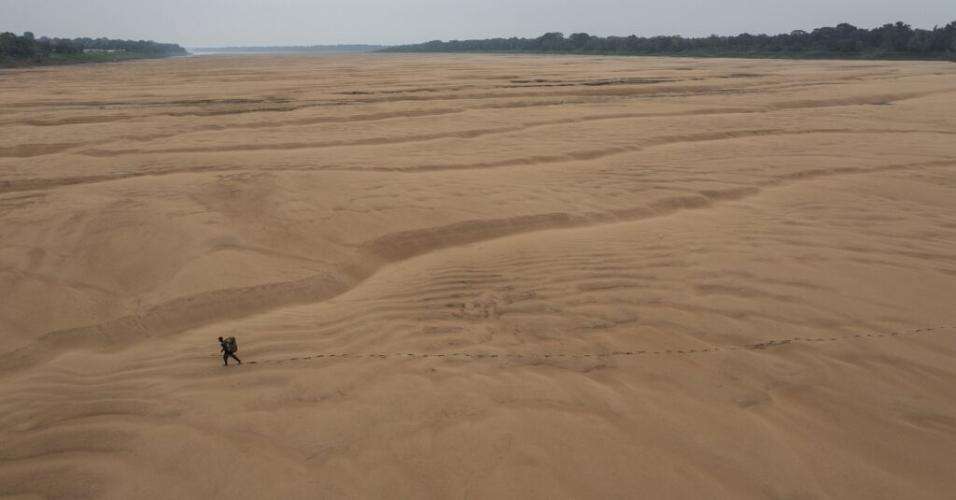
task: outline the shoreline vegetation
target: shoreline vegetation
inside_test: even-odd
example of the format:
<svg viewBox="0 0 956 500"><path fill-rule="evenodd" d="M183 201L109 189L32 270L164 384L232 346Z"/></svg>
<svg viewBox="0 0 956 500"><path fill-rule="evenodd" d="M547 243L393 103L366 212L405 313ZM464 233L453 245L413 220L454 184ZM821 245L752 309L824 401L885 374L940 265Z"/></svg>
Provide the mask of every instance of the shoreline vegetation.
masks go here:
<svg viewBox="0 0 956 500"><path fill-rule="evenodd" d="M404 53L444 52L449 53L495 53L516 54L521 53L709 57L823 59L913 59L956 60L956 20L943 27L937 26L930 30L915 28L901 21L871 29L861 28L845 23L832 27L822 27L810 31L796 30L786 34L771 35L746 33L732 36L711 35L707 37L687 38L678 35L670 36L639 37L635 35L599 37L583 33L576 33L566 37L561 32L549 32L537 38L500 38L444 41L438 40L423 43L388 47L379 52Z"/></svg>
<svg viewBox="0 0 956 500"><path fill-rule="evenodd" d="M185 56L189 54L184 48L176 44L139 40L122 40L102 38L77 38L73 39L41 37L37 38L32 32L26 32L21 36L8 32L0 33L0 68L9 68L101 62L113 62L129 60Z"/></svg>
<svg viewBox="0 0 956 500"><path fill-rule="evenodd" d="M942 27L919 29L902 22L890 23L871 29L861 28L845 23L834 26L774 35L745 33L731 36L685 37L679 35L644 37L633 35L600 37L581 32L567 36L559 32L550 32L536 38L499 38L443 41L437 40L422 43L393 46L363 44L298 46L228 47L193 48L199 54L318 54L341 53L442 53L558 54L752 58L945 60L956 61L956 20ZM0 34L0 68L23 67L117 61L185 56L191 53L178 44L101 38L38 38L30 31L21 35L5 32Z"/></svg>

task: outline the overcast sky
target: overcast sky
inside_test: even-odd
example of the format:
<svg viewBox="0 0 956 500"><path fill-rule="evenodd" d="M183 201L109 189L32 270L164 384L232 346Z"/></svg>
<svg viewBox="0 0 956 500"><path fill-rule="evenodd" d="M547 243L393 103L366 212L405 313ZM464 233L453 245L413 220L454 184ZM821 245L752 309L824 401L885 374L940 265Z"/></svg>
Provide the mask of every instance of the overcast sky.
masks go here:
<svg viewBox="0 0 956 500"><path fill-rule="evenodd" d="M847 22L865 28L901 19L920 28L956 21L956 0L0 0L0 31L32 31L39 35L71 37L83 36L143 39L174 42L187 46L262 45L362 43L391 44L444 39L487 38L497 36L537 36L547 31L580 32L602 35L619 35L775 33Z"/></svg>

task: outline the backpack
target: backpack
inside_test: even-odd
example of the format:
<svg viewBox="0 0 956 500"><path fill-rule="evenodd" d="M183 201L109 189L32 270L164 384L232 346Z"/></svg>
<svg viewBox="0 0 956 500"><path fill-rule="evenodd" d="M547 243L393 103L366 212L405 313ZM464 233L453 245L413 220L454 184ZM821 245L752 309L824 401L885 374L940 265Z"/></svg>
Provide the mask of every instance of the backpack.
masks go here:
<svg viewBox="0 0 956 500"><path fill-rule="evenodd" d="M235 337L229 337L224 340L224 347L226 352L232 354L238 352L238 346Z"/></svg>

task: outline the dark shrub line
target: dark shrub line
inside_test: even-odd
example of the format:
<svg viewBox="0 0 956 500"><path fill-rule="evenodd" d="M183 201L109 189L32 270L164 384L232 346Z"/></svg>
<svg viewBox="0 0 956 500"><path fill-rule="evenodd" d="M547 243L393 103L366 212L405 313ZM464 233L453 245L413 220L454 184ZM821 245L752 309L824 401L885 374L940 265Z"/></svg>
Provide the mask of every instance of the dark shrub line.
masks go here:
<svg viewBox="0 0 956 500"><path fill-rule="evenodd" d="M117 60L139 58L149 58L188 55L187 51L179 45L149 41L79 38L74 39L35 37L33 33L27 32L20 36L9 32L0 33L0 66L12 66Z"/></svg>
<svg viewBox="0 0 956 500"><path fill-rule="evenodd" d="M956 20L943 27L936 27L931 30L915 29L901 21L871 29L859 28L845 23L832 27L817 28L810 32L799 30L786 34L771 35L746 33L733 36L712 35L708 37L694 38L671 36L639 37L635 35L600 37L578 32L567 37L557 32L547 33L537 38L501 38L474 40L431 41L426 43L389 47L383 52L466 52L660 55L755 57L859 58L946 59L956 59Z"/></svg>

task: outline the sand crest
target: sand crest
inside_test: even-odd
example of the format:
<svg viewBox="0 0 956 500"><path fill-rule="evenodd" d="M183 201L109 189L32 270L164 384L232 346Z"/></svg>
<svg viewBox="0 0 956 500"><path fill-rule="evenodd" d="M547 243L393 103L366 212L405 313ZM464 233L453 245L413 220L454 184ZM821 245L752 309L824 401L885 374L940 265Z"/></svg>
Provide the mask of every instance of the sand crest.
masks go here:
<svg viewBox="0 0 956 500"><path fill-rule="evenodd" d="M956 64L937 62L764 61L593 57L352 55L211 57L0 72L0 454L0 496L19 498L948 498L956 488L951 462L956 448ZM217 336L238 336L243 367L220 367Z"/></svg>

